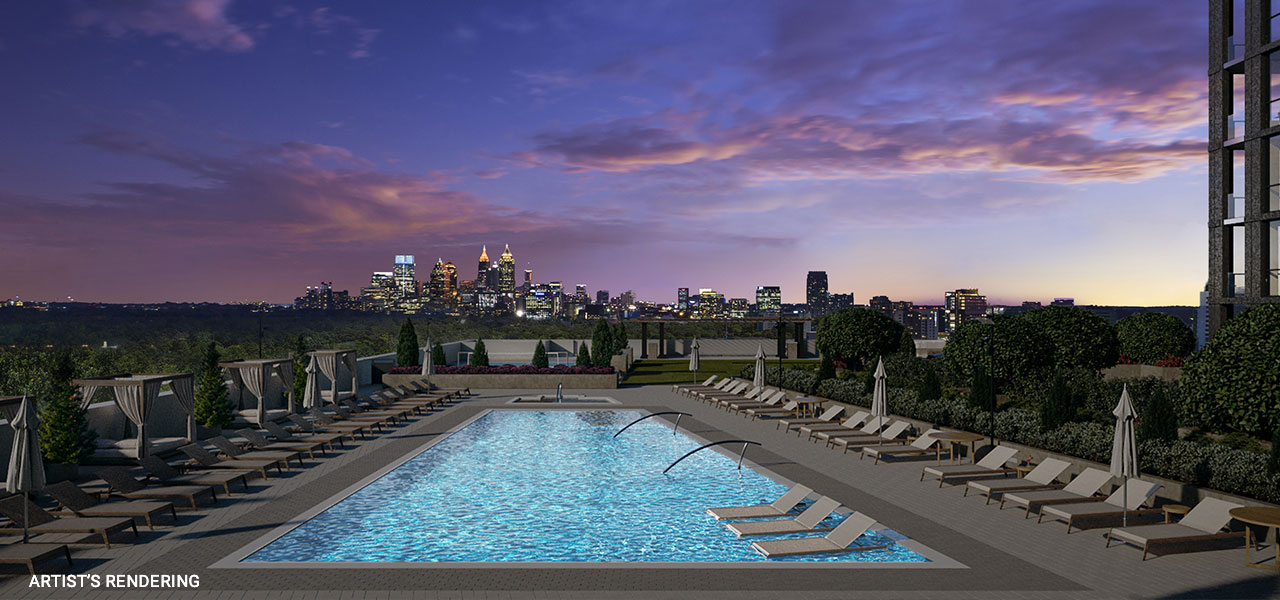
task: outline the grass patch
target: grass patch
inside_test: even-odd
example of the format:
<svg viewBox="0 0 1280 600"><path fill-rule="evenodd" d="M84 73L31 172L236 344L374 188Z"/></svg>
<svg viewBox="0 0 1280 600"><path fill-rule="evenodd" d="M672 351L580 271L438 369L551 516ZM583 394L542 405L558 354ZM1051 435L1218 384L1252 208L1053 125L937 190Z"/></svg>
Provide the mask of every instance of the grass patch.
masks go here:
<svg viewBox="0 0 1280 600"><path fill-rule="evenodd" d="M726 360L701 360L699 370L696 375L688 369L689 362L686 358L675 360L642 360L634 363L632 371L622 383L626 385L689 384L696 382L700 382L713 375L724 377L740 375L743 368L754 363L754 359ZM784 367L791 367L799 365L816 367L818 361L814 359L783 359ZM777 366L777 359L767 361L768 366Z"/></svg>

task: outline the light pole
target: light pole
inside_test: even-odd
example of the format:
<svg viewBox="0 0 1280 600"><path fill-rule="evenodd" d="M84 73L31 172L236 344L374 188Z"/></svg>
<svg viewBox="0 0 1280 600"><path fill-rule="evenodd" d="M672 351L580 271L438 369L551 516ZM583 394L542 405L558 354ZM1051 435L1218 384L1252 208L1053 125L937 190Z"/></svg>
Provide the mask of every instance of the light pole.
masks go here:
<svg viewBox="0 0 1280 600"><path fill-rule="evenodd" d="M995 376L994 353L995 323L992 319L985 317L980 317L975 320L987 326L988 331L985 337L987 342L988 366L988 374L990 391L991 397L988 406L990 417L990 435L991 445L995 446L994 432L995 434L995 411L996 407L995 392ZM987 399L983 399L985 404Z"/></svg>
<svg viewBox="0 0 1280 600"><path fill-rule="evenodd" d="M783 356L786 350L785 331L785 324L780 317L777 326L778 335L777 344L778 363L779 371L777 381L777 387L782 390L783 366ZM767 373L766 375L766 384L767 382Z"/></svg>

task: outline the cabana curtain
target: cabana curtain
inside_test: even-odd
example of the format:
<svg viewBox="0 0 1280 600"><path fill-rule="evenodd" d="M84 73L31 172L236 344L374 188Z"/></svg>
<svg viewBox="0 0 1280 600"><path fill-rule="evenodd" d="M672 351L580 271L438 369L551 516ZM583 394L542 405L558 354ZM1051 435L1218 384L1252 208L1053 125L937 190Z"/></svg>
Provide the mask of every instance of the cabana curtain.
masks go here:
<svg viewBox="0 0 1280 600"><path fill-rule="evenodd" d="M234 372L238 371L246 389L257 397L257 425L262 426L265 422L266 407L265 402L265 392L267 385L267 370L265 365L260 364L253 365L231 370Z"/></svg>
<svg viewBox="0 0 1280 600"><path fill-rule="evenodd" d="M293 361L276 363L275 370L277 375L281 381L283 398L286 405L286 409L289 414L294 413L294 408L292 400L293 380Z"/></svg>
<svg viewBox="0 0 1280 600"><path fill-rule="evenodd" d="M80 409L87 409L92 402L95 395L100 386L90 385L80 385L80 392L81 396L80 401Z"/></svg>
<svg viewBox="0 0 1280 600"><path fill-rule="evenodd" d="M359 392L358 385L356 380L357 366L356 356L354 352L349 352L343 355L343 360L347 367L352 378L352 394L358 396Z"/></svg>
<svg viewBox="0 0 1280 600"><path fill-rule="evenodd" d="M183 377L169 382L176 401L179 406L187 416L187 433L186 438L188 442L192 442L196 440L196 435L194 417L194 392L192 379L188 377Z"/></svg>
<svg viewBox="0 0 1280 600"><path fill-rule="evenodd" d="M330 380L332 387L331 401L335 404L337 403L337 356L333 354L318 354L313 356L320 371L323 374Z"/></svg>
<svg viewBox="0 0 1280 600"><path fill-rule="evenodd" d="M115 399L118 406L128 419L134 423L138 430L137 441L137 452L139 458L146 456L148 444L146 434L146 416L150 411L159 392L161 385L161 381L149 381L140 386L114 386Z"/></svg>

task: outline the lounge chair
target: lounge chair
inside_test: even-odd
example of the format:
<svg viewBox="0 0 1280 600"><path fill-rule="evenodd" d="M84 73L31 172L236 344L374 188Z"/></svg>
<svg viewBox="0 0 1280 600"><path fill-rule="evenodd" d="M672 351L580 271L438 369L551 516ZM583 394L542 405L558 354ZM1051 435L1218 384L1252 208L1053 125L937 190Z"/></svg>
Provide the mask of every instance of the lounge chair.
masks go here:
<svg viewBox="0 0 1280 600"><path fill-rule="evenodd" d="M1061 489L1049 490L1014 492L1002 494L999 508L1003 509L1007 502L1027 508L1024 518L1028 518L1032 509L1045 505L1090 501L1106 483L1113 478L1108 472L1092 468L1087 468Z"/></svg>
<svg viewBox="0 0 1280 600"><path fill-rule="evenodd" d="M860 459L869 455L875 457L875 465L883 458L894 458L935 454L940 463L943 448L939 441L933 438L932 434L942 432L938 429L931 429L921 434L914 442L880 445L862 446ZM948 447L947 452L951 452Z"/></svg>
<svg viewBox="0 0 1280 600"><path fill-rule="evenodd" d="M886 417L869 417L863 423L861 427L844 426L825 430L811 430L810 441L823 441L825 445L831 446L831 440L841 437L857 437L874 436L891 421Z"/></svg>
<svg viewBox="0 0 1280 600"><path fill-rule="evenodd" d="M797 483L771 504L739 507L728 507L707 509L706 513L714 517L718 520L735 519L743 519L784 516L792 513L793 509L810 494L813 490Z"/></svg>
<svg viewBox="0 0 1280 600"><path fill-rule="evenodd" d="M289 468L289 459L297 459L299 467L304 465L299 451L273 450L245 450L223 436L215 436L207 440L226 458L239 461L248 460L273 460L280 461L284 468Z"/></svg>
<svg viewBox="0 0 1280 600"><path fill-rule="evenodd" d="M868 545L858 546L852 545L876 522L872 518L859 512L854 512L838 526L824 537L757 541L752 543L751 547L768 558L793 555L819 553L851 551L861 551L886 548L888 545Z"/></svg>
<svg viewBox="0 0 1280 600"><path fill-rule="evenodd" d="M1143 549L1142 560L1146 560L1151 545L1156 544L1189 542L1228 538L1247 535L1247 531L1221 531L1227 526L1231 519L1229 511L1242 505L1214 498L1204 498L1177 523L1155 524L1111 529L1106 536L1106 548L1114 540L1129 544L1140 545Z"/></svg>
<svg viewBox="0 0 1280 600"><path fill-rule="evenodd" d="M413 409L409 407L390 407L364 408L349 399L342 400L342 404L354 415L370 417L379 416L391 417L390 422L396 422L405 420L413 414Z"/></svg>
<svg viewBox="0 0 1280 600"><path fill-rule="evenodd" d="M139 536L136 524L132 518L99 517L88 518L74 517L58 518L44 510L29 500L23 495L19 494L0 500L0 514L12 521L10 525L0 528L0 532L11 533L22 533L23 529L24 514L26 515L27 531L31 535L81 533L100 535L105 546L110 549L109 533L132 527L135 537Z"/></svg>
<svg viewBox="0 0 1280 600"><path fill-rule="evenodd" d="M672 384L672 392L681 393L686 388L695 387L709 387L720 377L716 375L712 375L705 380L700 384Z"/></svg>
<svg viewBox="0 0 1280 600"><path fill-rule="evenodd" d="M785 519L742 521L726 524L727 528L739 536L764 535L775 535L813 531L820 531L830 530L830 527L818 527L824 520L840 507L840 502L825 496L815 502L799 515L791 519Z"/></svg>
<svg viewBox="0 0 1280 600"><path fill-rule="evenodd" d="M124 500L116 502L101 502L70 481L61 481L47 486L42 490L57 501L62 509L73 514L77 517L127 517L144 519L149 529L154 531L153 515L169 511L176 522L176 509L172 503L166 501Z"/></svg>
<svg viewBox="0 0 1280 600"><path fill-rule="evenodd" d="M268 471L271 466L277 468L278 473L282 474L281 461L266 459L262 460L220 459L198 444L189 444L178 449L191 458L192 463L207 469L230 469L248 472L259 472L265 480L269 476Z"/></svg>
<svg viewBox="0 0 1280 600"><path fill-rule="evenodd" d="M313 409L310 420L302 415L289 415L288 419L303 431L324 434L340 434L353 439L355 434L359 434L363 440L371 427L365 423L339 423L329 416L317 410Z"/></svg>
<svg viewBox="0 0 1280 600"><path fill-rule="evenodd" d="M422 393L443 394L451 398L456 398L471 395L471 391L468 387L460 388L439 388L430 383L426 377L419 379L410 381L408 384Z"/></svg>
<svg viewBox="0 0 1280 600"><path fill-rule="evenodd" d="M843 453L847 453L850 448L858 448L895 440L911 426L909 421L900 420L888 425L879 435L850 436L832 437L828 438L828 446L832 448L843 447Z"/></svg>
<svg viewBox="0 0 1280 600"><path fill-rule="evenodd" d="M1136 515L1164 512L1160 509L1152 508L1140 508L1161 486L1155 483L1137 479L1130 479L1127 483L1120 486L1109 496L1104 499L1096 499L1086 502L1043 506L1040 511L1037 522L1042 522L1046 514L1057 520L1065 520L1067 524L1067 533L1069 534L1077 518L1085 519L1090 518L1118 517L1126 513Z"/></svg>
<svg viewBox="0 0 1280 600"><path fill-rule="evenodd" d="M318 433L313 427L305 438L299 437L275 422L269 422L263 425L269 435L275 438L278 443L316 443L326 445L330 451L335 451L334 442L344 448L343 440L347 435L340 433Z"/></svg>
<svg viewBox="0 0 1280 600"><path fill-rule="evenodd" d="M248 428L243 428L235 432L245 440L249 447L255 450L271 451L276 450L299 452L305 452L314 461L316 451L324 452L324 442L315 440L311 441L275 442L270 441L267 436L260 431Z"/></svg>
<svg viewBox="0 0 1280 600"><path fill-rule="evenodd" d="M986 501L988 505L995 495L1004 493L1057 488L1062 488L1064 484L1056 483L1057 478L1071 465L1066 461L1050 457L1045 459L1033 469L1025 477L997 480L981 480L968 482L964 493L966 497L969 490L973 490L986 495Z"/></svg>
<svg viewBox="0 0 1280 600"><path fill-rule="evenodd" d="M859 410L841 422L817 423L808 425L804 425L797 428L798 436L808 435L810 440L813 441L817 433L837 432L846 430L853 431L858 431L869 416L869 412L865 410Z"/></svg>
<svg viewBox="0 0 1280 600"><path fill-rule="evenodd" d="M846 408L841 405L833 405L825 410L819 417L815 418L781 419L777 424L776 429L780 429L785 426L785 431L789 432L793 427L798 428L805 425L813 425L833 422Z"/></svg>
<svg viewBox="0 0 1280 600"><path fill-rule="evenodd" d="M748 381L736 381L731 383L724 388L715 390L695 390L690 392L690 396L699 401L707 401L714 397L716 398L727 397L743 397L752 383Z"/></svg>
<svg viewBox="0 0 1280 600"><path fill-rule="evenodd" d="M107 467L97 471L96 475L108 484L108 495L118 495L124 498L145 500L152 499L178 500L183 499L189 501L193 510L198 509L197 498L202 495L209 495L213 503L217 503L216 488L206 485L187 485L152 487L148 487L145 482L139 481L127 471L119 467Z"/></svg>
<svg viewBox="0 0 1280 600"><path fill-rule="evenodd" d="M795 401L788 401L784 406L778 407L769 406L750 409L745 412L749 416L754 420L761 417L779 418L795 414L799 411L799 403Z"/></svg>
<svg viewBox="0 0 1280 600"><path fill-rule="evenodd" d="M65 556L69 566L74 566L68 546L64 544L59 545L36 543L14 543L0 547L0 564L14 564L27 566L31 575L37 575L35 564L59 556Z"/></svg>
<svg viewBox="0 0 1280 600"><path fill-rule="evenodd" d="M996 446L981 460L971 464L947 465L938 465L925 467L922 472L921 481L928 475L938 476L940 488L947 479L962 477L977 477L1015 473L1017 470L1005 464L1017 454L1017 449L1009 446Z"/></svg>
<svg viewBox="0 0 1280 600"><path fill-rule="evenodd" d="M726 403L722 405L726 410L736 413L740 413L744 410L749 410L761 408L779 407L786 396L786 392L782 390L765 392L755 400L745 400Z"/></svg>
<svg viewBox="0 0 1280 600"><path fill-rule="evenodd" d="M138 460L139 464L158 482L167 486L179 486L184 487L196 485L221 486L227 495L231 495L231 482L239 480L246 491L248 491L247 476L250 471L220 471L216 472L202 471L195 471L181 472L160 458L153 456L147 456Z"/></svg>
<svg viewBox="0 0 1280 600"><path fill-rule="evenodd" d="M762 401L766 396L774 393L773 391L762 387L752 387L743 394L713 395L705 397L709 404L727 410L734 405L749 404Z"/></svg>
<svg viewBox="0 0 1280 600"><path fill-rule="evenodd" d="M388 425L391 418L384 416L362 416L352 415L345 407L334 406L330 407L331 413L327 413L320 409L312 409L311 416L318 421L324 419L330 419L335 426L354 425L364 425L376 428L379 433Z"/></svg>
<svg viewBox="0 0 1280 600"><path fill-rule="evenodd" d="M725 389L729 385L739 380L727 377L722 379L711 385L705 385L699 386L695 385L687 386L682 386L679 391L681 394L692 397L693 393L700 391L716 391Z"/></svg>

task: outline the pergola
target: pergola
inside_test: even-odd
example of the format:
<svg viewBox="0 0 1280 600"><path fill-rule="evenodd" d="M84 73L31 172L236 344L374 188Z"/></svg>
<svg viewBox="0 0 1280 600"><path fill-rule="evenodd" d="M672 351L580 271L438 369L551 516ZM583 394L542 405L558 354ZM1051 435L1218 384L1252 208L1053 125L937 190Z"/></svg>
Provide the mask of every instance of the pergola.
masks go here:
<svg viewBox="0 0 1280 600"><path fill-rule="evenodd" d="M293 367L293 359L288 358L280 359L251 359L221 362L217 364L229 372L238 389L237 409L243 409L243 393L246 388L258 399L255 422L260 428L267 422L265 400L267 388L272 374L279 376L287 396L286 411L292 415L294 406Z"/></svg>
<svg viewBox="0 0 1280 600"><path fill-rule="evenodd" d="M163 384L168 383L179 406L186 415L186 441L195 441L194 399L193 378L191 373L177 374L123 374L75 379L71 383L79 388L81 409L87 409L98 389L112 387L115 404L120 410L137 428L136 448L138 459L147 456L150 443L147 436L146 424Z"/></svg>
<svg viewBox="0 0 1280 600"><path fill-rule="evenodd" d="M321 391L319 379L316 375L317 371L331 381L330 402L335 404L339 401L338 370L339 364L344 365L348 368L351 379L351 391L352 395L358 395L357 359L355 350L346 350L330 349L328 350L316 350L308 353L311 359L306 369L308 376L306 394L303 401L304 407L312 408L321 403Z"/></svg>
<svg viewBox="0 0 1280 600"><path fill-rule="evenodd" d="M717 324L770 322L779 323L793 323L793 338L797 342L804 342L804 324L816 320L812 317L802 316L778 316L741 317L729 318L703 319L648 317L638 317L625 320L630 323L641 323L641 353L640 358L649 358L648 354L649 324L654 323L658 324L659 349L657 358L664 358L666 345L665 324L670 323L713 323Z"/></svg>
<svg viewBox="0 0 1280 600"><path fill-rule="evenodd" d="M23 396L0 396L0 416L11 422L13 418L17 415Z"/></svg>

